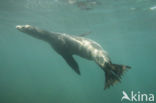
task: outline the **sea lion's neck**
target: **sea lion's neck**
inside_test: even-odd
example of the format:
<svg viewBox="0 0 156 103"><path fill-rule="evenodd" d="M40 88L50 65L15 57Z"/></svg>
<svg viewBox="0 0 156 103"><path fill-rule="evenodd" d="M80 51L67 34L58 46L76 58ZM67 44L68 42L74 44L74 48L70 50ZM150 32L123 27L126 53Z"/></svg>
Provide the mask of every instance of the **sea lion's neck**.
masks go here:
<svg viewBox="0 0 156 103"><path fill-rule="evenodd" d="M34 28L34 29L28 32L26 32L27 34L38 39L43 40L48 42L54 40L58 37L59 34L52 32L50 32L36 28Z"/></svg>

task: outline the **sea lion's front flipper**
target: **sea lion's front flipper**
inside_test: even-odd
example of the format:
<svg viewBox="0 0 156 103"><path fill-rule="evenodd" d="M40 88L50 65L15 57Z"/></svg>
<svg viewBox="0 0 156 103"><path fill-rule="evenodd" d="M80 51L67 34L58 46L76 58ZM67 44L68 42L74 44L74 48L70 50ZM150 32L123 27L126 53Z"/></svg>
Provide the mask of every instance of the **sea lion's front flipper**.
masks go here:
<svg viewBox="0 0 156 103"><path fill-rule="evenodd" d="M62 56L65 60L71 67L76 73L80 75L80 72L79 67L77 63L73 57L71 56L73 55L64 55Z"/></svg>

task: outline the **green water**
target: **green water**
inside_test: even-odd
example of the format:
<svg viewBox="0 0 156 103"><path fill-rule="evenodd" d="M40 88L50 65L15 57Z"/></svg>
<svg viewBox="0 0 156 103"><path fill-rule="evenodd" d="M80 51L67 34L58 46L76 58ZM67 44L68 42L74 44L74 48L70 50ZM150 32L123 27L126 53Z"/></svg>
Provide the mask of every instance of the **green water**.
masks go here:
<svg viewBox="0 0 156 103"><path fill-rule="evenodd" d="M94 2L100 2L95 5L91 5L91 9L84 9L74 4L70 4L65 0L0 0L0 31L1 29L0 38L0 103L120 103L123 90L129 93L133 91L137 93L139 91L142 93L151 93L155 94L156 88L156 54L156 0L100 0ZM81 73L81 76L77 75L66 63L61 56L60 56L46 43L40 40L38 40L16 30L15 26L22 24L30 24L50 31L67 33L77 35L87 32L92 32L86 37L97 41L109 54L113 63L130 65L133 68L124 74L122 81L109 89L104 90L104 86L105 78L104 73L94 62L75 56L75 58L79 65ZM129 103L125 99L124 103Z"/></svg>

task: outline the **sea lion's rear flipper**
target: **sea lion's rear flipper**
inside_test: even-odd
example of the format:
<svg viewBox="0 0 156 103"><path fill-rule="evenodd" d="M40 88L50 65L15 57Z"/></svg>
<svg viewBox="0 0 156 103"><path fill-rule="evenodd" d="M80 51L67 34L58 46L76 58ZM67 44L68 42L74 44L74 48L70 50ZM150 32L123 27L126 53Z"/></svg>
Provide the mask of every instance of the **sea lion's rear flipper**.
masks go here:
<svg viewBox="0 0 156 103"><path fill-rule="evenodd" d="M64 55L62 56L65 60L71 67L76 73L80 75L80 72L79 67L77 63L73 57L71 56L73 55Z"/></svg>
<svg viewBox="0 0 156 103"><path fill-rule="evenodd" d="M109 88L109 87L114 85L115 83L120 82L121 78L122 74L123 76L124 71L131 68L130 66L121 65L115 64L107 64L105 71L104 69L105 73L105 88L103 89Z"/></svg>

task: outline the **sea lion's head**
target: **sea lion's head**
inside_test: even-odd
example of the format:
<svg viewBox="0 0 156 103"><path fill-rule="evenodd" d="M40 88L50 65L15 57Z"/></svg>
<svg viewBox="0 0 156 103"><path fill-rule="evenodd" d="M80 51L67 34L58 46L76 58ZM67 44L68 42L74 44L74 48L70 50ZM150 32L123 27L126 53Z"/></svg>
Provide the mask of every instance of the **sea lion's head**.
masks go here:
<svg viewBox="0 0 156 103"><path fill-rule="evenodd" d="M17 29L20 31L32 36L40 39L46 39L44 38L48 36L47 35L45 35L49 33L44 31L40 29L39 29L36 27L29 25L17 25L16 28Z"/></svg>
<svg viewBox="0 0 156 103"><path fill-rule="evenodd" d="M34 27L30 25L17 25L16 28L17 29L22 32L29 33L34 32Z"/></svg>

